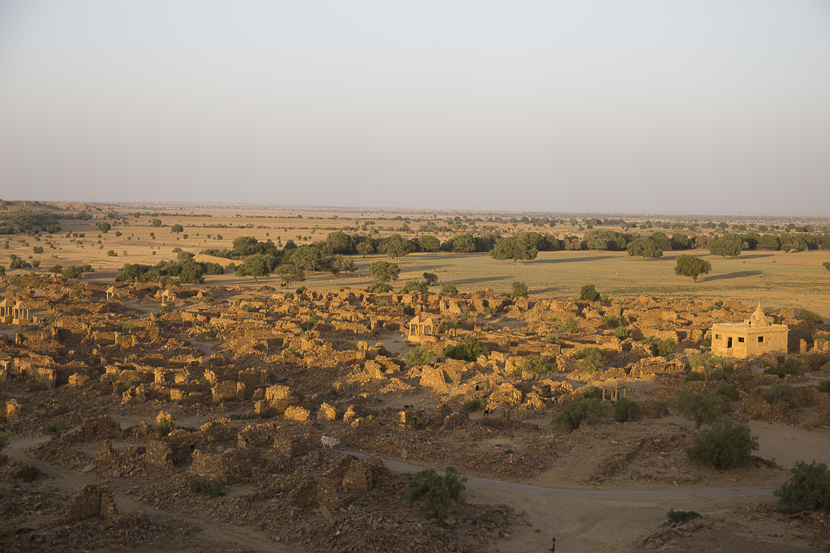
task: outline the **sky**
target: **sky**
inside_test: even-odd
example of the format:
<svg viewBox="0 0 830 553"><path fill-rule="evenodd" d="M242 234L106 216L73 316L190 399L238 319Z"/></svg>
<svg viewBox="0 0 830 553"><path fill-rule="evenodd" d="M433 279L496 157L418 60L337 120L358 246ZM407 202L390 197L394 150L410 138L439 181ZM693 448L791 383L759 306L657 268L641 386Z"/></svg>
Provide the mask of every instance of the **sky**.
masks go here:
<svg viewBox="0 0 830 553"><path fill-rule="evenodd" d="M370 1L0 0L0 198L10 200L242 202L311 206L344 206L549 212L798 214L830 215L830 4L827 0L565 1Z"/></svg>

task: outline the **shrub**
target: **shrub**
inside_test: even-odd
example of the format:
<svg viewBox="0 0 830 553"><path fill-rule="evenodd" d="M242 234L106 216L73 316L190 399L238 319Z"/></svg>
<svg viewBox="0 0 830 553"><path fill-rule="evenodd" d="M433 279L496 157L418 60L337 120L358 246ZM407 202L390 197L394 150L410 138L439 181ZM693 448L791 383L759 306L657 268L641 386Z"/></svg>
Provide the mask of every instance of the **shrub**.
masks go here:
<svg viewBox="0 0 830 553"><path fill-rule="evenodd" d="M439 279L438 275L434 274L435 273L424 272L422 277L426 280L425 281L428 286L432 286L437 285Z"/></svg>
<svg viewBox="0 0 830 553"><path fill-rule="evenodd" d="M528 290L526 284L522 281L514 281L512 284L512 288L511 292L510 297L515 298L528 296Z"/></svg>
<svg viewBox="0 0 830 553"><path fill-rule="evenodd" d="M830 472L825 464L813 462L809 465L802 461L798 461L795 467L791 469L791 478L773 493L779 500L782 505L800 510L815 510L830 507Z"/></svg>
<svg viewBox="0 0 830 553"><path fill-rule="evenodd" d="M479 343L475 337L471 336L465 336L462 342L452 345L448 345L443 351L443 356L453 359L471 361L476 361L481 356L490 356L490 351L486 347Z"/></svg>
<svg viewBox="0 0 830 553"><path fill-rule="evenodd" d="M409 481L404 494L405 503L410 504L414 501L421 501L428 515L437 519L441 524L453 511L452 502L458 499L461 493L465 488L466 477L460 477L455 468L447 467L445 475L441 476L433 469L424 469Z"/></svg>
<svg viewBox="0 0 830 553"><path fill-rule="evenodd" d="M708 351L701 352L697 352L689 356L688 361L689 368L694 368L701 367L707 381L716 368L726 366L726 363L719 357Z"/></svg>
<svg viewBox="0 0 830 553"><path fill-rule="evenodd" d="M403 356L408 366L412 366L425 364L432 358L432 352L423 347L418 347L411 349Z"/></svg>
<svg viewBox="0 0 830 553"><path fill-rule="evenodd" d="M733 400L738 400L740 395L738 387L734 385L730 385L725 382L720 382L716 389L716 393L724 396L728 397Z"/></svg>
<svg viewBox="0 0 830 553"><path fill-rule="evenodd" d="M582 287L580 291L580 300L587 301L599 301L601 294L598 292L593 284L587 284Z"/></svg>
<svg viewBox="0 0 830 553"><path fill-rule="evenodd" d="M562 412L553 417L551 423L562 425L572 431L578 428L582 422L586 422L590 423L599 418L609 417L612 413L612 409L609 405L601 403L599 399L585 398L580 401L567 403Z"/></svg>
<svg viewBox="0 0 830 553"><path fill-rule="evenodd" d="M594 347L587 347L574 353L574 358L580 361L579 365L580 369L590 373L592 373L599 369L604 360L604 357L599 349Z"/></svg>
<svg viewBox="0 0 830 553"><path fill-rule="evenodd" d="M804 406L797 391L789 383L777 383L768 388L761 393L760 397L769 403L786 403L793 408L798 408Z"/></svg>
<svg viewBox="0 0 830 553"><path fill-rule="evenodd" d="M822 392L826 393L830 393L830 380L824 380L819 383L819 390Z"/></svg>
<svg viewBox="0 0 830 553"><path fill-rule="evenodd" d="M783 378L787 375L798 375L803 373L802 362L792 357L788 357L784 363L776 366L768 365L763 374L772 374Z"/></svg>
<svg viewBox="0 0 830 553"><path fill-rule="evenodd" d="M5 431L4 429L0 428L0 451L1 451L6 447L8 446L10 440L8 435Z"/></svg>
<svg viewBox="0 0 830 553"><path fill-rule="evenodd" d="M616 327L613 333L615 337L616 337L622 340L626 339L629 337L629 333L625 327L621 325L617 327Z"/></svg>
<svg viewBox="0 0 830 553"><path fill-rule="evenodd" d="M728 419L720 419L714 423L712 428L696 436L693 446L686 451L690 460L712 466L719 469L728 469L747 464L751 459L751 453L758 449L758 438L752 436L748 426L735 423Z"/></svg>
<svg viewBox="0 0 830 553"><path fill-rule="evenodd" d="M816 313L806 309L802 309L797 313L796 318L800 320L822 324L823 324L823 317Z"/></svg>
<svg viewBox="0 0 830 553"><path fill-rule="evenodd" d="M557 334L549 334L542 338L542 342L552 344L558 344L559 342L559 338Z"/></svg>
<svg viewBox="0 0 830 553"><path fill-rule="evenodd" d="M161 412L156 419L156 432L158 439L169 435L173 428L173 422L172 417Z"/></svg>
<svg viewBox="0 0 830 553"><path fill-rule="evenodd" d="M133 379L128 380L123 382L118 386L117 391L119 394L123 394L125 392L129 390L133 387L138 386L141 382L137 380Z"/></svg>
<svg viewBox="0 0 830 553"><path fill-rule="evenodd" d="M672 508L667 514L667 521L664 525L679 524L683 524L688 522L693 519L701 517L701 515L694 511L676 511Z"/></svg>
<svg viewBox="0 0 830 553"><path fill-rule="evenodd" d="M436 330L438 334L444 334L447 330L452 329L457 329L458 325L456 321L442 321L439 325Z"/></svg>
<svg viewBox="0 0 830 553"><path fill-rule="evenodd" d="M368 292L379 293L387 293L393 290L392 286L384 282L380 282L382 283L377 283L370 286L367 289Z"/></svg>
<svg viewBox="0 0 830 553"><path fill-rule="evenodd" d="M403 286L402 291L404 293L409 293L415 291L425 293L429 291L427 283L423 281L415 280L410 280Z"/></svg>
<svg viewBox="0 0 830 553"><path fill-rule="evenodd" d="M482 331L487 332L492 332L496 330L496 327L492 324L487 324L482 327Z"/></svg>
<svg viewBox="0 0 830 553"><path fill-rule="evenodd" d="M31 465L27 464L20 469L16 472L16 477L26 483L30 483L36 480L40 477L40 471L35 467Z"/></svg>
<svg viewBox="0 0 830 553"><path fill-rule="evenodd" d="M622 325L622 322L617 316L608 314L609 315L603 315L600 320L601 324L610 328L616 328Z"/></svg>
<svg viewBox="0 0 830 553"><path fill-rule="evenodd" d="M614 406L615 413L615 417L618 422L625 422L641 420L643 416L640 406L636 401L623 397L618 400Z"/></svg>
<svg viewBox="0 0 830 553"><path fill-rule="evenodd" d="M830 335L829 335L825 332L817 332L812 335L812 340L814 341L822 339L825 340L830 340Z"/></svg>
<svg viewBox="0 0 830 553"><path fill-rule="evenodd" d="M45 435L49 436L51 440L56 440L64 434L68 428L64 421L60 419L54 422L45 425L41 428L40 432Z"/></svg>
<svg viewBox="0 0 830 553"><path fill-rule="evenodd" d="M484 307L483 311L484 315L494 316L497 312L495 308L489 306L485 307Z"/></svg>
<svg viewBox="0 0 830 553"><path fill-rule="evenodd" d="M717 420L721 416L718 408L721 403L719 396L715 393L710 393L705 395L696 393L685 389L681 391L677 401L677 407L679 414L694 421L698 429L704 423L711 423Z"/></svg>
<svg viewBox="0 0 830 553"><path fill-rule="evenodd" d="M74 266L70 266L63 269L61 274L63 278L68 279L78 279L83 277L82 272L79 267Z"/></svg>
<svg viewBox="0 0 830 553"><path fill-rule="evenodd" d="M221 487L220 483L212 479L200 479L194 476L192 476L189 481L189 490L194 493L201 494L211 497L217 497L225 495L225 494Z"/></svg>
<svg viewBox="0 0 830 553"><path fill-rule="evenodd" d="M232 414L228 417L232 420L252 420L256 418L256 414L252 411L246 411L245 413L239 414Z"/></svg>
<svg viewBox="0 0 830 553"><path fill-rule="evenodd" d="M665 356L675 352L677 343L673 339L669 338L657 341L657 339L652 336L641 341L642 343L651 347L653 354L660 356Z"/></svg>
<svg viewBox="0 0 830 553"><path fill-rule="evenodd" d="M457 288L452 284L444 284L441 289L441 293L446 294L457 294L459 293Z"/></svg>
<svg viewBox="0 0 830 553"><path fill-rule="evenodd" d="M602 399L602 390L600 387L589 385L581 388L583 398L592 399Z"/></svg>
<svg viewBox="0 0 830 553"><path fill-rule="evenodd" d="M554 324L558 330L560 332L564 334L574 334L578 332L578 321L573 318L567 318L563 320L554 319Z"/></svg>
<svg viewBox="0 0 830 553"><path fill-rule="evenodd" d="M482 410L486 407L486 402L482 399L476 399L464 403L463 408L466 412L471 413L476 412Z"/></svg>
<svg viewBox="0 0 830 553"><path fill-rule="evenodd" d="M530 354L522 359L516 366L514 370L514 376L521 378L528 374L531 377L535 377L542 373L553 372L554 368L552 364L544 361L542 357L538 354Z"/></svg>

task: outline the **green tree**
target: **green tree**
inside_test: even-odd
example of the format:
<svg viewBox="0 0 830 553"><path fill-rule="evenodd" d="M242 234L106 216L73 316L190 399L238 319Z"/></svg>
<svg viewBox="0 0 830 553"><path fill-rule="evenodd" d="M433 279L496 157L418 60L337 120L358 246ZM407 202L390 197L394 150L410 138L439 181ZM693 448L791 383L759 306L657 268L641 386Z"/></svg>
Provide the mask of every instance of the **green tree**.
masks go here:
<svg viewBox="0 0 830 553"><path fill-rule="evenodd" d="M292 264L306 271L322 271L329 269L329 261L323 253L321 248L317 246L303 245L293 250L285 259L287 264Z"/></svg>
<svg viewBox="0 0 830 553"><path fill-rule="evenodd" d="M150 223L152 227L159 227L162 225L162 221L161 220L157 218L153 218Z"/></svg>
<svg viewBox="0 0 830 553"><path fill-rule="evenodd" d="M452 238L452 247L451 251L455 253L468 253L476 251L476 245L474 237L468 234L461 234Z"/></svg>
<svg viewBox="0 0 830 553"><path fill-rule="evenodd" d="M428 286L434 286L438 284L439 279L438 275L434 274L435 273L424 272L423 277Z"/></svg>
<svg viewBox="0 0 830 553"><path fill-rule="evenodd" d="M180 224L174 224L171 228L171 233L182 233L184 230L183 226Z"/></svg>
<svg viewBox="0 0 830 553"><path fill-rule="evenodd" d="M256 283L258 283L258 277L263 277L269 275L271 272L271 267L268 259L263 254L256 254L246 257L243 261L236 269L235 274L236 277L244 277L249 276L253 277Z"/></svg>
<svg viewBox="0 0 830 553"><path fill-rule="evenodd" d="M705 395L696 393L687 389L683 389L680 393L677 400L677 406L679 414L694 421L697 428L706 423L712 423L720 418L720 413L718 409L723 402L715 392L711 392Z"/></svg>
<svg viewBox="0 0 830 553"><path fill-rule="evenodd" d="M666 234L660 231L656 231L651 235L651 239L657 248L664 251L672 249L672 245L671 241Z"/></svg>
<svg viewBox="0 0 830 553"><path fill-rule="evenodd" d="M817 510L830 507L830 473L826 464L813 462L809 465L802 461L798 461L791 471L790 479L772 494L779 498L781 505L799 510Z"/></svg>
<svg viewBox="0 0 830 553"><path fill-rule="evenodd" d="M333 258L330 263L332 272L336 275L342 272L355 272L357 269L357 265L350 259L341 255L338 255Z"/></svg>
<svg viewBox="0 0 830 553"><path fill-rule="evenodd" d="M379 253L385 254L389 257L393 257L397 259L414 251L414 245L397 234L394 234L380 241L378 248Z"/></svg>
<svg viewBox="0 0 830 553"><path fill-rule="evenodd" d="M526 285L523 281L515 281L512 283L511 298L528 297L528 289Z"/></svg>
<svg viewBox="0 0 830 553"><path fill-rule="evenodd" d="M600 298L600 293L598 292L593 284L587 284L582 287L580 291L580 300L585 301L598 301Z"/></svg>
<svg viewBox="0 0 830 553"><path fill-rule="evenodd" d="M463 340L459 343L446 346L442 353L444 357L460 360L471 361L476 361L481 356L490 356L490 350L478 342L476 338L472 336L465 336Z"/></svg>
<svg viewBox="0 0 830 553"><path fill-rule="evenodd" d="M355 251L355 247L352 238L342 231L334 231L329 234L326 241L329 246L331 253L344 255L353 254Z"/></svg>
<svg viewBox="0 0 830 553"><path fill-rule="evenodd" d="M662 257L663 252L652 239L644 237L643 238L639 238L629 243L626 248L627 252L629 256L641 256L644 260L648 258L657 258Z"/></svg>
<svg viewBox="0 0 830 553"><path fill-rule="evenodd" d="M732 233L727 233L710 244L709 250L711 255L718 255L725 258L726 256L733 257L739 256L744 246L744 242L740 235Z"/></svg>
<svg viewBox="0 0 830 553"><path fill-rule="evenodd" d="M830 262L825 262L824 261L823 266L826 270L830 271Z"/></svg>
<svg viewBox="0 0 830 553"><path fill-rule="evenodd" d="M493 249L490 250L489 254L491 258L501 260L512 259L514 263L523 260L532 260L536 258L539 250L533 245L532 240L528 235L524 234L519 236L503 238L496 243Z"/></svg>
<svg viewBox="0 0 830 553"><path fill-rule="evenodd" d="M710 374L716 369L722 367L723 363L723 359L713 354L709 351L705 351L701 352L697 352L689 356L688 361L689 368L700 368L704 373L706 382Z"/></svg>
<svg viewBox="0 0 830 553"><path fill-rule="evenodd" d="M711 270L711 265L709 261L690 255L683 254L676 257L676 265L674 269L675 274L679 276L686 276L692 278L693 282L696 282L699 275L703 275L708 274Z"/></svg>
<svg viewBox="0 0 830 553"><path fill-rule="evenodd" d="M563 411L552 418L551 423L560 425L566 427L570 431L576 430L584 422L591 423L597 419L609 417L613 414L613 410L611 406L600 402L600 400L592 398L585 398L580 401L572 401L566 404Z"/></svg>
<svg viewBox="0 0 830 553"><path fill-rule="evenodd" d="M398 265L385 261L376 261L370 264L368 271L377 282L387 282L397 280L400 272L400 269Z"/></svg>
<svg viewBox="0 0 830 553"><path fill-rule="evenodd" d="M422 281L418 280L410 280L403 286L402 291L404 293L409 293L415 291L424 293L428 293L428 287L426 283Z"/></svg>
<svg viewBox="0 0 830 553"><path fill-rule="evenodd" d="M444 476L440 476L434 469L424 469L408 483L404 496L405 503L410 504L414 501L421 501L426 511L430 517L435 518L441 523L453 512L453 502L459 498L461 493L465 488L466 477L460 477L455 468L447 467Z"/></svg>
<svg viewBox="0 0 830 553"><path fill-rule="evenodd" d="M289 286L294 282L301 282L305 280L305 273L302 268L296 266L291 264L285 264L278 267L275 272L286 285Z"/></svg>
<svg viewBox="0 0 830 553"><path fill-rule="evenodd" d="M445 284L442 286L441 293L444 294L457 294L459 293L457 287L452 284Z"/></svg>
<svg viewBox="0 0 830 553"><path fill-rule="evenodd" d="M107 233L111 228L110 224L106 222L101 222L97 224L97 228L99 232L103 233Z"/></svg>
<svg viewBox="0 0 830 553"><path fill-rule="evenodd" d="M374 253L374 247L370 243L366 242L362 242L356 245L356 249L357 253L361 255L365 259L366 255L370 255Z"/></svg>
<svg viewBox="0 0 830 553"><path fill-rule="evenodd" d="M421 249L426 252L436 252L440 250L440 241L433 236L429 235L425 235L418 238L419 245Z"/></svg>
<svg viewBox="0 0 830 553"><path fill-rule="evenodd" d="M681 233L674 233L671 238L671 245L673 250L686 249L691 249L692 243L688 236Z"/></svg>

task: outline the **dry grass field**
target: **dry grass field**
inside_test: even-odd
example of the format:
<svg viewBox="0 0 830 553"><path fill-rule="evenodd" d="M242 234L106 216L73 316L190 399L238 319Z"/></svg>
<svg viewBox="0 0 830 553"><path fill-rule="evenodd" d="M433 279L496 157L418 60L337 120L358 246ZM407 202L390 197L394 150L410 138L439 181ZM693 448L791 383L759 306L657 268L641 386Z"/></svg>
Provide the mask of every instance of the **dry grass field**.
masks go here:
<svg viewBox="0 0 830 553"><path fill-rule="evenodd" d="M573 251L541 252L535 261L520 263L492 260L487 254L417 253L396 260L402 271L396 287L411 279L421 279L424 272L435 272L443 283L453 283L462 293L490 288L498 292L509 292L513 280L526 282L533 298L561 298L577 296L583 284L593 283L601 293L614 297L648 295L722 299L735 298L752 305L760 301L767 310L785 307L806 308L830 318L830 274L821 265L830 259L830 253L822 250L792 253L780 251L746 251L737 258L719 258L702 250L667 251L661 259L645 261L622 252L598 251ZM282 246L290 239L299 245L322 241L333 230L383 237L397 231L411 238L424 222L448 219L366 210L338 214L332 211L214 208L158 211L162 226L153 227L145 206L139 219L128 215L126 225L115 226L103 235L95 226L104 219L100 213L92 220L60 220L63 232L37 239L19 234L5 237L9 245L5 256L17 255L30 262L39 258L41 272L57 264L64 266L91 264L97 272L84 278L109 281L125 263L154 264L161 260L176 259L176 247L194 253L213 248L231 248L234 238L251 235L262 241L269 239ZM371 261L388 258L376 255L354 259L359 268L356 274L336 277L328 273L309 273L302 285L312 289L365 288L372 282L366 270ZM681 253L702 256L712 262L713 271L696 282L673 275L674 258ZM504 232L529 230L561 236L584 233L579 227L563 226L537 228L526 223L512 224L505 220L497 226ZM276 277L254 280L227 275L206 277L206 284L220 285L279 286ZM468 226L465 230L452 229L431 233L442 241L462 232L476 232ZM175 223L185 227L180 235L170 231ZM35 246L44 247L44 254L33 254ZM120 213L131 212L135 207L123 206ZM361 229L369 221L368 232ZM117 256L107 255L111 249Z"/></svg>

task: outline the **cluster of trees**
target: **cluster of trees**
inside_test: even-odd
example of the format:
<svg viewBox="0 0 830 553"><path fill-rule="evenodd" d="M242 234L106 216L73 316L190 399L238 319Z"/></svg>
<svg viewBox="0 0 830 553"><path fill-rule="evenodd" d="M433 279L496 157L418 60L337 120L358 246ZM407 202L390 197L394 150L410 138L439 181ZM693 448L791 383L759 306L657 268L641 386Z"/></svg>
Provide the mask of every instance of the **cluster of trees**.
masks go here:
<svg viewBox="0 0 830 553"><path fill-rule="evenodd" d="M174 279L183 284L194 284L202 282L204 274L212 275L223 274L224 270L221 265L214 263L202 263L195 261L194 255L188 252L180 251L176 260L162 261L153 266L141 264L125 264L115 278L116 282L157 282L164 283Z"/></svg>

